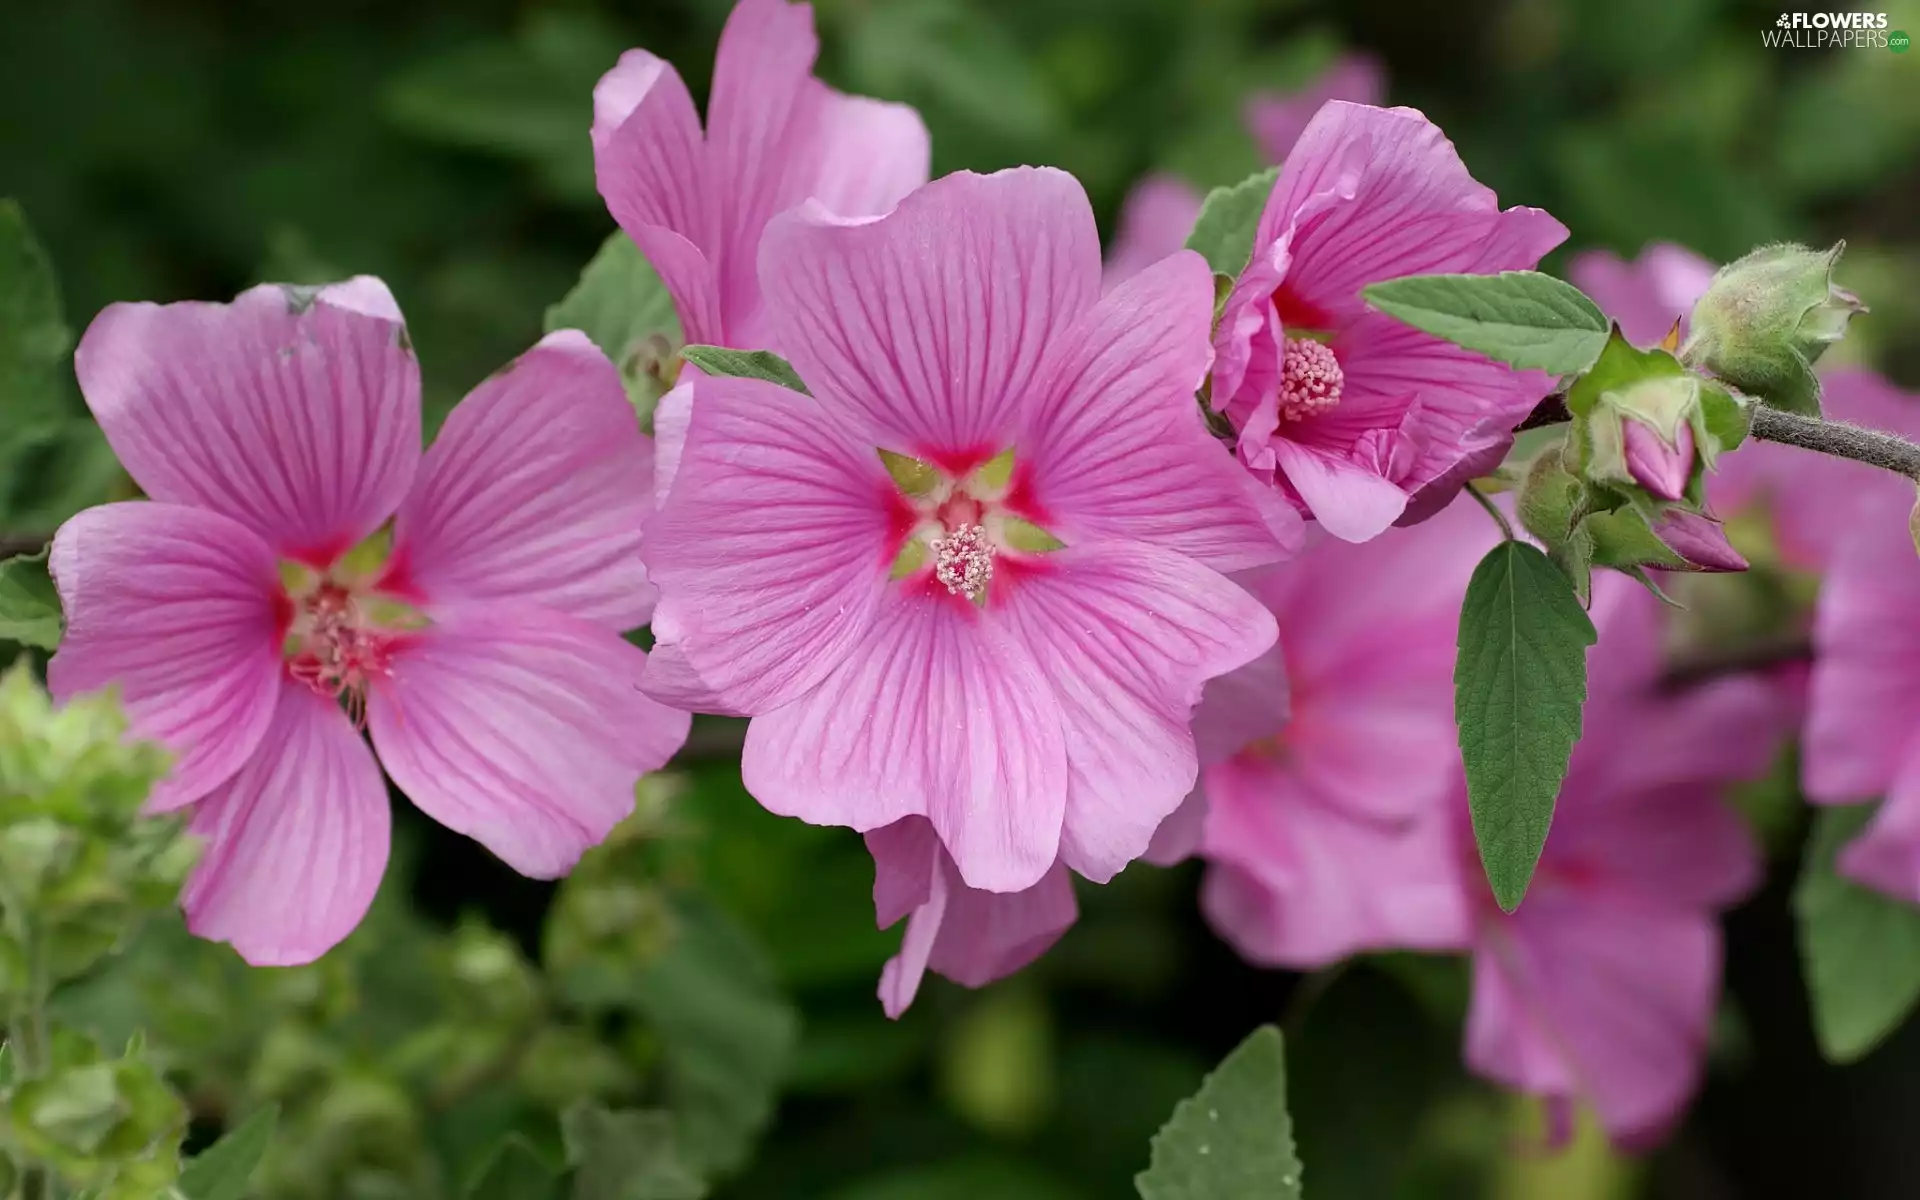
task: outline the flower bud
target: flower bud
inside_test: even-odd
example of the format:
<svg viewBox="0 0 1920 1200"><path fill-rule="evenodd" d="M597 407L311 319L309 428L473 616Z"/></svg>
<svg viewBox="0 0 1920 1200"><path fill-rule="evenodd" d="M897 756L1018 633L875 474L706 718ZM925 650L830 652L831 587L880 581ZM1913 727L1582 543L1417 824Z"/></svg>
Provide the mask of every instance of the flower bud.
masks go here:
<svg viewBox="0 0 1920 1200"><path fill-rule="evenodd" d="M1674 426L1670 439L1653 426L1629 417L1623 424L1624 464L1631 478L1653 495L1663 500L1676 501L1683 497L1694 466L1696 447L1691 425L1683 421Z"/></svg>
<svg viewBox="0 0 1920 1200"><path fill-rule="evenodd" d="M1567 403L1573 422L1566 465L1586 481L1636 504L1687 502L1697 508L1699 470L1713 467L1719 454L1735 447L1745 438L1750 420L1749 406L1725 388L1689 370L1663 348L1640 350L1628 343L1616 328L1592 369L1569 388ZM1612 507L1596 501L1594 508Z"/></svg>
<svg viewBox="0 0 1920 1200"><path fill-rule="evenodd" d="M1867 310L1853 294L1832 284L1832 271L1845 247L1842 241L1824 252L1792 244L1767 245L1720 269L1690 315L1690 335L1681 355L1685 361L1778 408L1818 415L1820 385L1811 368L1829 344L1842 338L1853 315Z"/></svg>

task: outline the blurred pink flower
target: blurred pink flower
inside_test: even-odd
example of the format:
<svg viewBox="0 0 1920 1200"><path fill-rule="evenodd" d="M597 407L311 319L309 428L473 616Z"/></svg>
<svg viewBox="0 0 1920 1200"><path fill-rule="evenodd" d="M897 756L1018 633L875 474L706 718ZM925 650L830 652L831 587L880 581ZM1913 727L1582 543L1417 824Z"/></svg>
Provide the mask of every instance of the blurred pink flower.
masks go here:
<svg viewBox="0 0 1920 1200"><path fill-rule="evenodd" d="M379 766L338 699L363 714L392 780L430 817L479 841L525 875L558 877L630 811L638 776L665 763L686 738L690 718L638 692L645 656L619 634L646 621L654 598L639 558L640 529L651 504L650 456L612 365L578 332L554 333L466 397L423 457L418 370L397 305L379 280L364 277L315 291L264 285L229 304L113 304L92 323L75 356L80 385L111 446L149 500L89 508L59 529L50 561L70 625L48 677L60 697L117 684L138 734L158 740L178 757L150 802L160 812L194 804L190 827L208 846L182 897L190 928L263 966L309 962L339 942L363 917L385 868L391 816ZM393 517L391 555L355 550Z"/></svg>
<svg viewBox="0 0 1920 1200"><path fill-rule="evenodd" d="M1500 913L1480 876L1462 793L1454 803L1461 857L1473 900L1473 988L1465 1051L1470 1068L1500 1083L1561 1103L1589 1102L1613 1141L1631 1147L1656 1142L1675 1121L1700 1080L1719 988L1721 942L1716 913L1739 900L1759 878L1759 859L1744 822L1718 795L1725 785L1765 774L1787 733L1791 708L1777 689L1756 678L1728 678L1678 693L1661 692L1661 604L1636 582L1610 572L1594 579L1592 615L1601 636L1591 653L1583 732L1558 800L1551 831L1528 894L1514 915Z"/></svg>
<svg viewBox="0 0 1920 1200"><path fill-rule="evenodd" d="M1417 528L1396 530L1358 546L1324 537L1293 562L1262 574L1250 586L1277 616L1279 644L1262 659L1209 685L1196 716L1206 809L1199 851L1209 863L1201 901L1211 924L1251 962L1313 968L1361 951L1386 947L1456 949L1465 945L1467 911L1446 803L1452 798L1457 766L1452 677L1459 606L1474 565L1500 535L1484 512L1464 501Z"/></svg>
<svg viewBox="0 0 1920 1200"><path fill-rule="evenodd" d="M1183 249L1197 219L1203 199L1197 190L1171 174L1152 174L1139 181L1129 193L1120 210L1116 235L1107 257L1106 280L1108 287Z"/></svg>
<svg viewBox="0 0 1920 1200"><path fill-rule="evenodd" d="M1008 892L1030 888L1059 863L1102 882L1144 851L1156 827L1191 788L1197 768L1188 715L1205 681L1257 657L1274 639L1271 615L1223 575L1277 560L1298 533L1298 518L1246 476L1208 435L1192 395L1206 371L1213 287L1203 260L1184 251L1102 295L1097 233L1083 190L1062 171L1023 169L936 180L879 220L843 223L814 205L775 221L761 249L769 321L813 395L750 379L703 379L672 489L648 530L647 563L662 593L646 684L661 697L753 716L742 761L746 785L773 812L867 831L925 816L968 886Z"/></svg>
<svg viewBox="0 0 1920 1200"><path fill-rule="evenodd" d="M1246 103L1246 122L1269 162L1283 163L1316 113L1329 101L1345 101L1366 105L1379 105L1384 101L1387 89L1385 68L1378 60L1366 54L1345 54L1337 58L1321 75L1300 90L1291 93L1257 92Z"/></svg>
<svg viewBox="0 0 1920 1200"><path fill-rule="evenodd" d="M629 50L595 88L592 136L599 190L618 224L633 238L673 296L688 343L767 347L756 267L760 238L770 218L812 197L844 217L872 216L886 211L929 177L930 144L925 126L911 107L840 94L811 76L818 49L810 5L777 0L740 0L726 23L717 51L704 135L691 96L672 65L642 49Z"/></svg>
<svg viewBox="0 0 1920 1200"><path fill-rule="evenodd" d="M1638 347L1651 347L1661 342L1678 322L1682 325L1698 299L1706 290L1716 269L1714 264L1684 247L1668 243L1654 243L1646 247L1638 258L1629 263L1606 251L1586 251L1571 258L1567 278L1596 301L1603 311L1620 325L1623 335Z"/></svg>
<svg viewBox="0 0 1920 1200"><path fill-rule="evenodd" d="M1552 387L1544 373L1513 371L1370 310L1359 294L1367 284L1404 275L1437 272L1491 272L1532 267L1567 235L1561 223L1537 208L1499 209L1493 193L1473 180L1440 130L1415 110L1375 108L1335 101L1320 109L1284 165L1258 226L1251 261L1238 279L1218 324L1212 400L1237 429L1239 453L1250 470L1275 482L1297 505L1342 541L1365 541L1397 522L1425 519L1455 493L1468 473L1492 468L1510 445L1513 428Z"/></svg>

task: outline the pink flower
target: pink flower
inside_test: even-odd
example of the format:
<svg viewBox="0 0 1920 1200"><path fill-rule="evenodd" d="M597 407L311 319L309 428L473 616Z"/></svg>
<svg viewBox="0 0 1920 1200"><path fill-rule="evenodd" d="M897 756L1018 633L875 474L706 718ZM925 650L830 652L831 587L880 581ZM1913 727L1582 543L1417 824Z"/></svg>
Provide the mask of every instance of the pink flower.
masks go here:
<svg viewBox="0 0 1920 1200"><path fill-rule="evenodd" d="M1841 851L1841 874L1909 901L1920 903L1920 620L1920 563L1907 522L1912 503L1910 487L1879 493L1861 506L1854 525L1833 557L1818 603L1810 709L1804 743L1804 781L1809 798L1822 803L1852 803L1884 796L1884 804L1865 833Z"/></svg>
<svg viewBox="0 0 1920 1200"><path fill-rule="evenodd" d="M1636 582L1609 573L1594 580L1593 616L1601 637L1590 657L1584 728L1560 794L1546 847L1527 896L1515 914L1501 914L1480 878L1461 795L1456 804L1460 851L1473 896L1473 987L1465 1050L1470 1068L1507 1086L1541 1095L1553 1103L1590 1102L1613 1141L1632 1147L1657 1141L1677 1118L1699 1081L1719 988L1720 946L1717 912L1741 898L1758 879L1759 859L1742 819L1718 798L1724 785L1765 773L1787 730L1789 708L1776 689L1757 679L1727 678L1677 694L1658 691L1662 606Z"/></svg>
<svg viewBox="0 0 1920 1200"><path fill-rule="evenodd" d="M1340 55L1314 82L1293 93L1258 92L1248 99L1245 118L1268 161L1283 163L1313 118L1328 101L1346 101L1364 105L1378 105L1384 100L1387 88L1384 66L1377 60L1365 54Z"/></svg>
<svg viewBox="0 0 1920 1200"><path fill-rule="evenodd" d="M745 347L768 346L756 265L761 236L771 217L812 197L846 217L883 213L928 178L930 149L926 127L911 107L840 94L811 76L818 49L810 5L775 0L740 0L725 26L716 56L705 137L688 90L672 65L642 49L629 50L595 88L592 134L599 190L619 225L633 238L675 299L687 342Z"/></svg>
<svg viewBox="0 0 1920 1200"><path fill-rule="evenodd" d="M366 277L315 291L264 285L230 304L113 304L92 323L75 357L82 390L120 460L150 500L87 509L60 528L50 560L70 624L48 676L58 696L118 685L137 733L163 743L178 757L149 803L158 812L194 805L190 827L208 846L182 897L190 928L264 966L310 962L343 938L363 917L385 869L391 816L380 768L339 700L363 716L392 780L429 816L476 839L525 875L557 877L630 811L638 776L665 763L684 741L690 720L638 692L645 656L618 633L646 622L654 597L639 559L640 530L650 502L649 455L612 365L578 332L554 333L466 397L423 457L418 370L398 308L382 282ZM367 539L392 519L391 554Z"/></svg>
<svg viewBox="0 0 1920 1200"><path fill-rule="evenodd" d="M1596 301L1603 311L1620 325L1623 335L1640 348L1660 344L1677 323L1682 324L1710 283L1716 268L1711 262L1683 247L1666 242L1648 245L1637 259L1629 263L1605 251L1587 251L1571 258L1567 277Z"/></svg>
<svg viewBox="0 0 1920 1200"><path fill-rule="evenodd" d="M1209 861L1201 902L1212 925L1251 962L1313 968L1360 951L1387 947L1453 949L1465 944L1467 908L1447 810L1458 769L1451 678L1459 608L1472 567L1499 537L1496 527L1476 506L1462 502L1418 528L1396 530L1362 546L1323 538L1293 563L1266 573L1251 587L1277 616L1280 643L1265 658L1209 685L1195 722L1203 747L1202 785L1208 805L1199 852Z"/></svg>
<svg viewBox="0 0 1920 1200"><path fill-rule="evenodd" d="M647 564L662 593L646 684L660 696L753 716L742 761L745 784L772 812L867 831L925 816L968 887L1019 892L1061 863L1102 882L1139 855L1197 774L1189 715L1204 682L1258 656L1274 638L1271 615L1222 575L1279 559L1298 524L1211 441L1192 396L1209 363L1210 276L1200 256L1182 252L1103 295L1096 230L1083 190L1061 171L1028 169L950 176L913 193L888 217L845 224L814 205L773 222L760 256L769 323L813 395L749 379L703 379L673 487L648 529Z"/></svg>
<svg viewBox="0 0 1920 1200"><path fill-rule="evenodd" d="M1202 196L1187 183L1171 175L1157 174L1144 177L1129 193L1120 211L1116 236L1107 257L1106 279L1109 286L1133 275L1184 248L1201 209Z"/></svg>
<svg viewBox="0 0 1920 1200"><path fill-rule="evenodd" d="M1370 310L1359 295L1367 284L1409 274L1529 269L1567 234L1562 224L1536 208L1499 209L1493 193L1474 181L1440 130L1411 108L1381 109L1335 101L1320 109L1284 165L1257 229L1252 258L1230 295L1217 330L1212 399L1238 430L1239 453L1250 470L1277 483L1296 504L1342 541L1365 541L1398 521L1411 523L1439 510L1467 478L1495 466L1510 444L1513 429L1552 386L1545 374L1513 371Z"/></svg>

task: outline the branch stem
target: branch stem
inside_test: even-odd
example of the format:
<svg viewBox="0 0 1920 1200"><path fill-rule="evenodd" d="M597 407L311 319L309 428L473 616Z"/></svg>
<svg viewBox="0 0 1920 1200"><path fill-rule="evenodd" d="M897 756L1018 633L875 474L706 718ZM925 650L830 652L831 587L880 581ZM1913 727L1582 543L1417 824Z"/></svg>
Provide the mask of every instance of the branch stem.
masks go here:
<svg viewBox="0 0 1920 1200"><path fill-rule="evenodd" d="M1920 482L1920 446L1898 436L1837 421L1797 414L1755 404L1750 434L1754 439L1788 445L1872 465ZM1522 431L1570 421L1563 394L1557 393L1544 398L1516 429Z"/></svg>

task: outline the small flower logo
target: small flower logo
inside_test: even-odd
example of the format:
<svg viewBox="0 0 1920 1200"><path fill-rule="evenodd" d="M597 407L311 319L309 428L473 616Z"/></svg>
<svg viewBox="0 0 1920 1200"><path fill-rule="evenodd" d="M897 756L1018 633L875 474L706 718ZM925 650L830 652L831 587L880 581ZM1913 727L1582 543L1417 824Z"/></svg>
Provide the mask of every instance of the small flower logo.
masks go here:
<svg viewBox="0 0 1920 1200"><path fill-rule="evenodd" d="M1790 14L1782 13L1777 19L1776 23L1777 27L1784 28L1791 27Z"/></svg>

